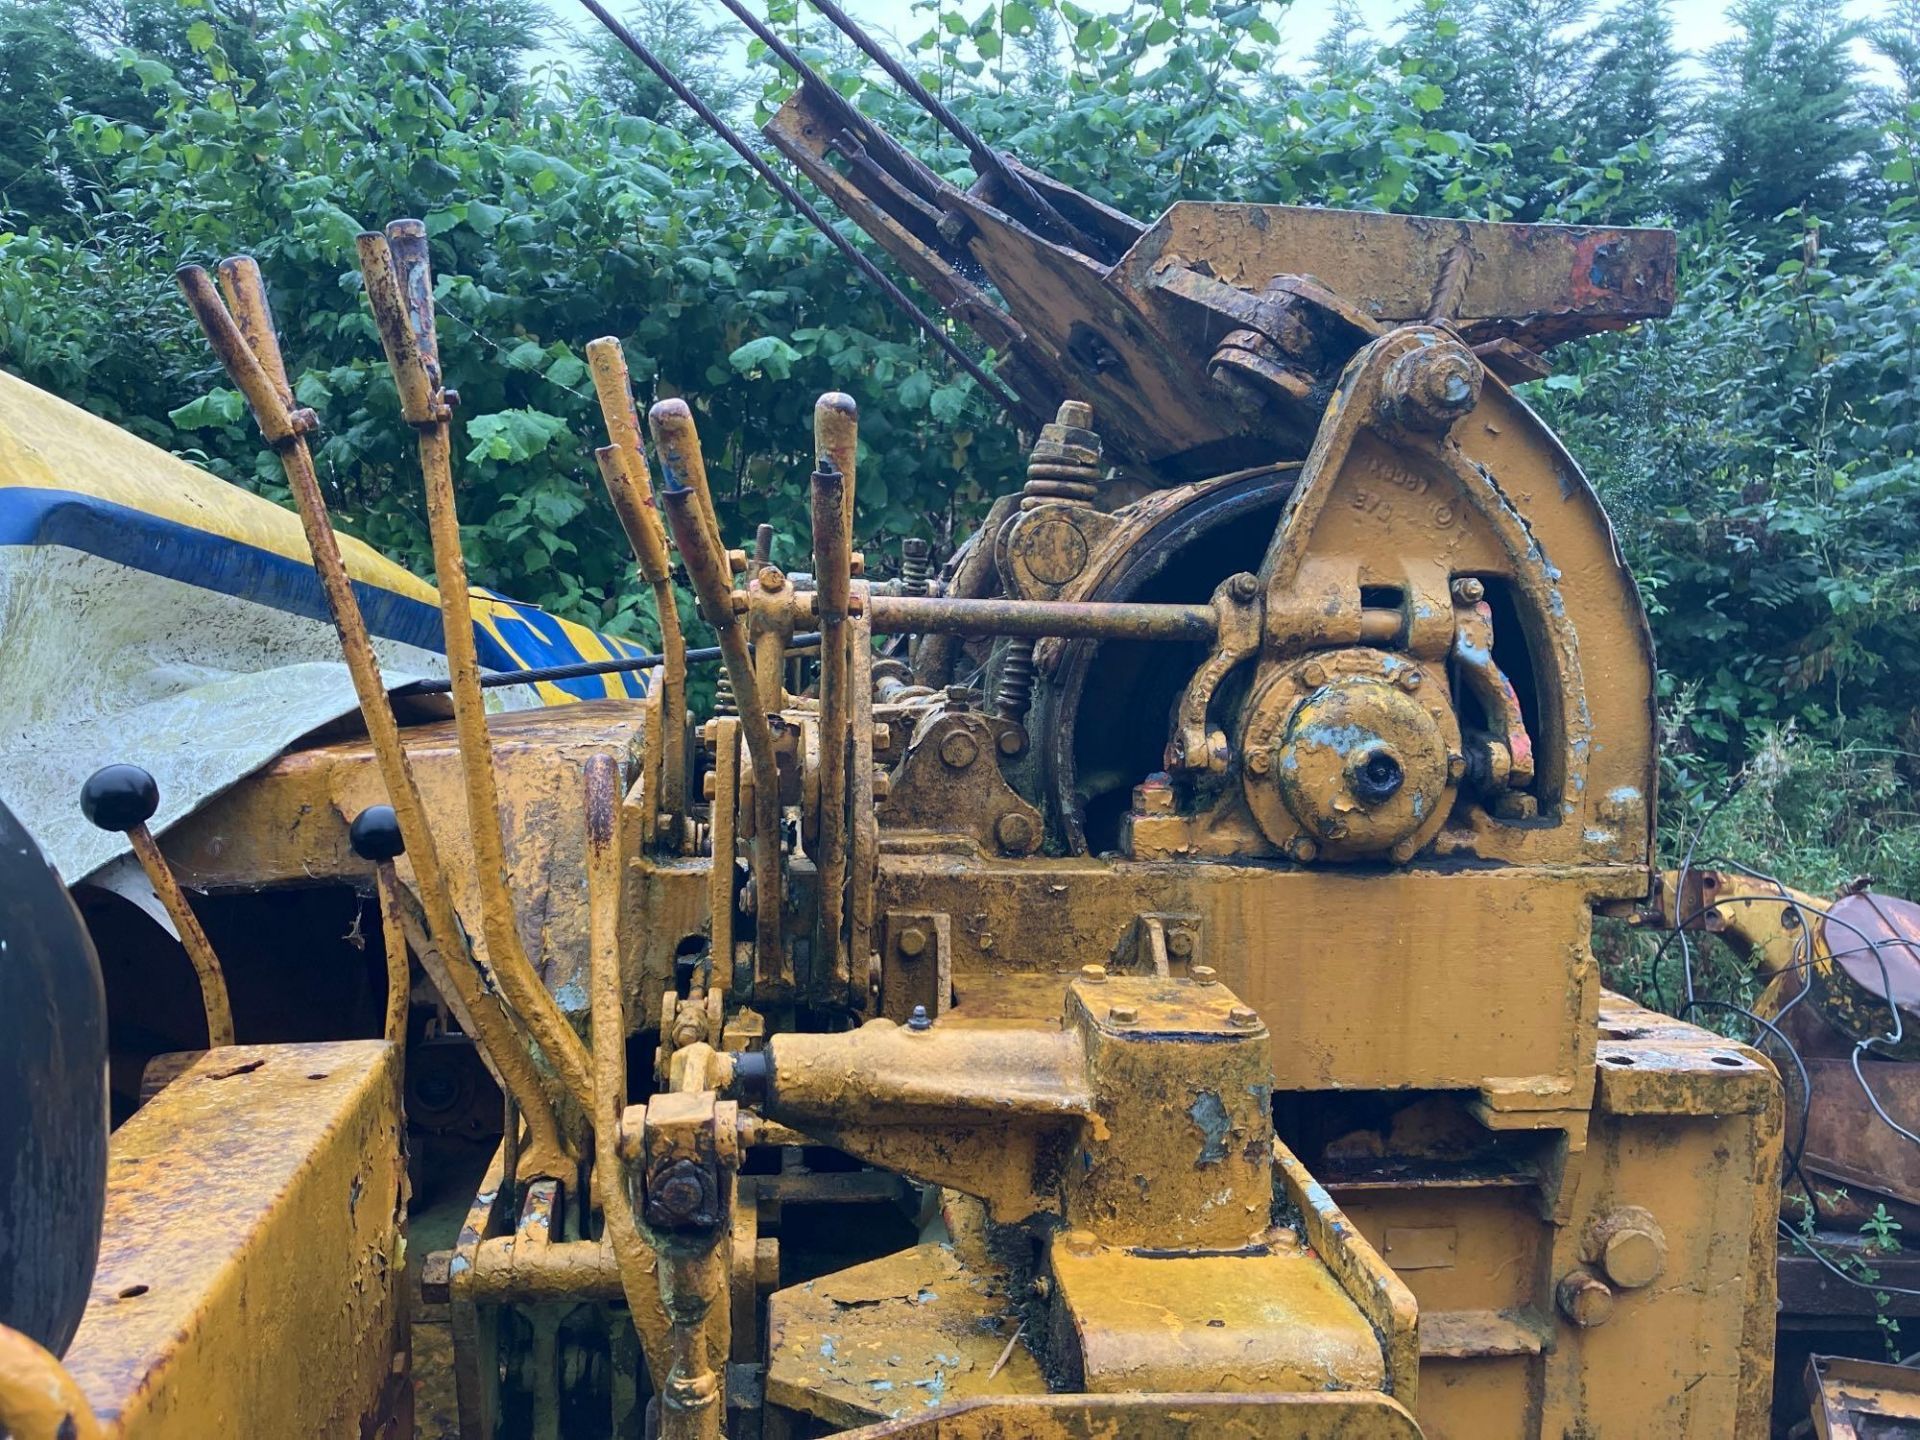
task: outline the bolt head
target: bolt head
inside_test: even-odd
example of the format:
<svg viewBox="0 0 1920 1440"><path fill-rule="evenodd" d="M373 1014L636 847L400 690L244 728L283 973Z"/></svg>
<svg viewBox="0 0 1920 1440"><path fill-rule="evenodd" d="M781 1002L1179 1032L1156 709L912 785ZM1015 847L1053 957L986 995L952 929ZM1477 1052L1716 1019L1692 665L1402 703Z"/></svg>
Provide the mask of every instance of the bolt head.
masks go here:
<svg viewBox="0 0 1920 1440"><path fill-rule="evenodd" d="M1316 688L1326 683L1327 673L1323 665L1318 662L1309 662L1301 668L1300 677L1302 683L1311 688Z"/></svg>
<svg viewBox="0 0 1920 1440"><path fill-rule="evenodd" d="M942 762L951 769L964 770L973 764L979 753L978 743L971 734L963 730L955 730L943 738L939 752Z"/></svg>
<svg viewBox="0 0 1920 1440"><path fill-rule="evenodd" d="M404 852L405 847L396 812L389 805L375 805L364 809L352 822L349 833L350 846L358 857L378 863L391 861Z"/></svg>
<svg viewBox="0 0 1920 1440"><path fill-rule="evenodd" d="M1312 862L1318 856L1318 845L1306 836L1297 836L1287 846L1289 856L1297 863L1304 864Z"/></svg>
<svg viewBox="0 0 1920 1440"><path fill-rule="evenodd" d="M1563 1277L1556 1288L1556 1299L1562 1314L1572 1323L1582 1328L1592 1328L1605 1323L1611 1317L1614 1307L1614 1293L1606 1283L1586 1270L1575 1270Z"/></svg>
<svg viewBox="0 0 1920 1440"><path fill-rule="evenodd" d="M1664 1267L1664 1247L1659 1239L1646 1229L1632 1227L1619 1230L1607 1238L1601 1259L1602 1266L1609 1280L1623 1288L1634 1289L1644 1287L1658 1278Z"/></svg>
<svg viewBox="0 0 1920 1440"><path fill-rule="evenodd" d="M1015 811L1000 815L995 827L996 838L1002 850L1013 855L1028 855L1037 845L1039 838L1038 829L1032 817L1022 812Z"/></svg>
<svg viewBox="0 0 1920 1440"><path fill-rule="evenodd" d="M1448 759L1447 772L1449 779L1457 781L1465 776L1467 768L1467 762L1465 756L1461 754L1451 754Z"/></svg>
<svg viewBox="0 0 1920 1440"><path fill-rule="evenodd" d="M912 1010L907 1023L907 1029L916 1033L928 1031L932 1028L933 1022L924 1005L915 1005Z"/></svg>
<svg viewBox="0 0 1920 1440"><path fill-rule="evenodd" d="M1186 958L1193 953L1195 946L1195 937L1189 929L1172 929L1167 934L1167 948L1170 956L1174 958Z"/></svg>
<svg viewBox="0 0 1920 1440"><path fill-rule="evenodd" d="M1196 985L1212 985L1217 983L1217 973L1213 967L1197 965L1191 968L1190 977Z"/></svg>
<svg viewBox="0 0 1920 1440"><path fill-rule="evenodd" d="M1244 757L1245 763L1250 772L1257 775L1266 773L1271 769L1272 757L1265 748L1257 748L1249 753Z"/></svg>
<svg viewBox="0 0 1920 1440"><path fill-rule="evenodd" d="M902 931L898 938L897 947L902 955L910 958L919 956L925 952L929 938L925 930L918 926L909 926Z"/></svg>
<svg viewBox="0 0 1920 1440"><path fill-rule="evenodd" d="M1459 603L1471 605L1480 602L1484 597L1485 590L1484 583L1478 578L1467 576L1454 580L1451 587L1452 597Z"/></svg>
<svg viewBox="0 0 1920 1440"><path fill-rule="evenodd" d="M1393 418L1409 428L1436 434L1443 433L1477 405L1482 381L1481 365L1465 347L1452 341L1410 350L1394 361L1383 380L1382 395Z"/></svg>
<svg viewBox="0 0 1920 1440"><path fill-rule="evenodd" d="M1096 964L1088 964L1081 967L1081 975L1084 983L1105 983L1108 977L1108 973L1104 965Z"/></svg>
<svg viewBox="0 0 1920 1440"><path fill-rule="evenodd" d="M787 583L784 574L776 567L769 565L761 568L758 575L758 582L762 590L771 593L778 592Z"/></svg>
<svg viewBox="0 0 1920 1440"><path fill-rule="evenodd" d="M1257 577L1250 573L1242 572L1231 577L1228 583L1230 596L1241 602L1251 601L1258 594L1259 584Z"/></svg>
<svg viewBox="0 0 1920 1440"><path fill-rule="evenodd" d="M1109 1020L1113 1023L1119 1025L1129 1025L1135 1023L1138 1018L1137 1008L1131 1005L1117 1005L1110 1008L1109 1013Z"/></svg>
<svg viewBox="0 0 1920 1440"><path fill-rule="evenodd" d="M1000 731L997 740L997 746L1001 754L1011 757L1020 755L1027 747L1028 739L1025 729L1019 726L1011 726Z"/></svg>
<svg viewBox="0 0 1920 1440"><path fill-rule="evenodd" d="M113 764L94 772L83 785L80 800L83 815L101 830L125 832L145 824L157 810L159 795L156 782L149 772L131 764Z"/></svg>
<svg viewBox="0 0 1920 1440"><path fill-rule="evenodd" d="M1407 667L1400 670L1396 677L1397 682L1402 689L1409 692L1417 691L1423 682L1423 673L1417 669L1411 667Z"/></svg>
<svg viewBox="0 0 1920 1440"><path fill-rule="evenodd" d="M1260 1019L1255 1011L1245 1006L1236 1005L1229 1010L1227 1020L1232 1027L1245 1029L1257 1027Z"/></svg>
<svg viewBox="0 0 1920 1440"><path fill-rule="evenodd" d="M1418 841L1410 838L1395 845L1390 852L1390 857L1395 864L1405 864L1413 859L1419 848Z"/></svg>

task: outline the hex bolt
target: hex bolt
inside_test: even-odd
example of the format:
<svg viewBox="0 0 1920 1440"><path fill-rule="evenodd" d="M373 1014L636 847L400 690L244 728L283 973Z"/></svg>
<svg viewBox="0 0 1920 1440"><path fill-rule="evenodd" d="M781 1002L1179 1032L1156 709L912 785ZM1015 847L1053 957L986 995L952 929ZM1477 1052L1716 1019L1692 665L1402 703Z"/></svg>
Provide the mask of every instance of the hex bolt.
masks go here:
<svg viewBox="0 0 1920 1440"><path fill-rule="evenodd" d="M1297 863L1302 864L1310 863L1318 857L1318 845L1311 839L1304 836L1297 836L1289 844L1287 848L1289 856Z"/></svg>
<svg viewBox="0 0 1920 1440"><path fill-rule="evenodd" d="M1167 948L1170 956L1177 959L1183 959L1191 956L1195 947L1195 938L1192 930L1182 929L1172 929L1167 932Z"/></svg>
<svg viewBox="0 0 1920 1440"><path fill-rule="evenodd" d="M1423 676L1420 670L1410 667L1405 667L1400 670L1396 678L1399 685L1403 690L1410 692L1417 691L1423 682Z"/></svg>
<svg viewBox="0 0 1920 1440"><path fill-rule="evenodd" d="M906 1025L907 1030L917 1033L929 1031L932 1027L933 1023L924 1005L915 1005L912 1010Z"/></svg>
<svg viewBox="0 0 1920 1440"><path fill-rule="evenodd" d="M897 940L897 948L902 957L913 958L920 956L926 949L929 937L924 929L918 926L909 926L902 931Z"/></svg>
<svg viewBox="0 0 1920 1440"><path fill-rule="evenodd" d="M1110 1008L1109 1013L1109 1020L1113 1023L1119 1025L1131 1025L1137 1021L1138 1015L1136 1007L1129 1005L1117 1005Z"/></svg>
<svg viewBox="0 0 1920 1440"><path fill-rule="evenodd" d="M648 1223L665 1228L689 1226L699 1221L706 1206L708 1186L697 1164L690 1159L677 1159L664 1166L650 1178L647 1186L645 1210Z"/></svg>
<svg viewBox="0 0 1920 1440"><path fill-rule="evenodd" d="M1449 754L1447 765L1447 774L1449 779L1456 781L1464 777L1467 769L1467 761L1464 754Z"/></svg>
<svg viewBox="0 0 1920 1440"><path fill-rule="evenodd" d="M1610 1280L1623 1288L1641 1288L1656 1280L1664 1267L1664 1247L1656 1236L1643 1229L1628 1227L1608 1237L1602 1256L1602 1266Z"/></svg>
<svg viewBox="0 0 1920 1440"><path fill-rule="evenodd" d="M1481 366L1472 354L1455 341L1411 350L1393 361L1382 380L1381 392L1384 406L1392 418L1410 429L1441 435L1478 404L1482 380Z"/></svg>
<svg viewBox="0 0 1920 1440"><path fill-rule="evenodd" d="M1105 983L1108 977L1108 973L1104 965L1096 964L1088 964L1081 967L1081 975L1084 983Z"/></svg>
<svg viewBox="0 0 1920 1440"><path fill-rule="evenodd" d="M1255 598L1259 590L1259 583L1257 577L1250 573L1242 572L1232 576L1228 583L1230 596L1239 601L1248 602Z"/></svg>
<svg viewBox="0 0 1920 1440"><path fill-rule="evenodd" d="M778 568L769 565L762 568L758 575L758 582L762 590L769 593L777 593L785 584L785 576Z"/></svg>
<svg viewBox="0 0 1920 1440"><path fill-rule="evenodd" d="M1031 816L1016 810L1001 815L995 825L996 838L1003 851L1013 855L1026 855L1034 849L1038 839L1035 824Z"/></svg>
<svg viewBox="0 0 1920 1440"><path fill-rule="evenodd" d="M1301 682L1309 688L1317 688L1326 683L1327 673L1323 665L1316 661L1310 661L1302 667L1300 674Z"/></svg>
<svg viewBox="0 0 1920 1440"><path fill-rule="evenodd" d="M1267 773L1271 766L1271 755L1264 749L1256 749L1245 755L1245 764L1250 772L1257 775Z"/></svg>
<svg viewBox="0 0 1920 1440"><path fill-rule="evenodd" d="M997 747L1001 754L1011 757L1015 757L1023 753L1027 746L1028 738L1025 729L1019 726L1011 726L1000 731L997 740Z"/></svg>
<svg viewBox="0 0 1920 1440"><path fill-rule="evenodd" d="M1452 583L1451 594L1456 602L1470 605L1479 603L1483 599L1485 591L1483 582L1476 577L1466 576L1455 579Z"/></svg>
<svg viewBox="0 0 1920 1440"><path fill-rule="evenodd" d="M957 730L948 734L941 742L939 753L943 763L953 770L964 770L973 764L979 753L978 743L971 734L963 730Z"/></svg>
<svg viewBox="0 0 1920 1440"><path fill-rule="evenodd" d="M1597 1327L1610 1319L1614 1308L1614 1293L1606 1283L1587 1270L1575 1269L1562 1278L1556 1289L1557 1306L1568 1321L1582 1328Z"/></svg>
<svg viewBox="0 0 1920 1440"><path fill-rule="evenodd" d="M1213 967L1202 965L1196 965L1191 968L1190 977L1196 985L1210 986L1217 983L1217 973Z"/></svg>
<svg viewBox="0 0 1920 1440"><path fill-rule="evenodd" d="M1259 1018L1255 1011L1245 1006L1236 1005L1230 1008L1227 1018L1230 1025L1236 1028L1253 1028L1259 1024Z"/></svg>

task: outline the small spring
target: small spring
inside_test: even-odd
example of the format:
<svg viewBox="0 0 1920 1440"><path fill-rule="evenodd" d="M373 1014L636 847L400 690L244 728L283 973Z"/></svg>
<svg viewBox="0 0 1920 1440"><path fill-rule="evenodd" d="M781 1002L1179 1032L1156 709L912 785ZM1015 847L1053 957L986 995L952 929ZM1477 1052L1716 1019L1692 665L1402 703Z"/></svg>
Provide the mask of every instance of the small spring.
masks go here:
<svg viewBox="0 0 1920 1440"><path fill-rule="evenodd" d="M739 713L731 676L725 665L720 668L716 684L713 713L717 716L733 716Z"/></svg>
<svg viewBox="0 0 1920 1440"><path fill-rule="evenodd" d="M1029 638L1017 638L1009 641L1001 659L995 705L999 718L1017 723L1024 722L1030 702L1035 680L1034 641Z"/></svg>
<svg viewBox="0 0 1920 1440"><path fill-rule="evenodd" d="M923 597L930 593L930 583L933 571L930 543L924 539L912 537L903 540L900 572L901 590L904 595Z"/></svg>

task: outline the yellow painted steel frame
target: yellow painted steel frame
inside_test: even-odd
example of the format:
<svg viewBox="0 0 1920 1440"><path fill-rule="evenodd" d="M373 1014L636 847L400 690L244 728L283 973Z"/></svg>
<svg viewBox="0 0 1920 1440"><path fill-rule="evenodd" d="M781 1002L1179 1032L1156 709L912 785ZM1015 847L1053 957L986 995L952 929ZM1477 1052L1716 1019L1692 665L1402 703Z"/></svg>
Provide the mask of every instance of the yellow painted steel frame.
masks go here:
<svg viewBox="0 0 1920 1440"><path fill-rule="evenodd" d="M367 1440L404 1440L412 1434L404 1294L406 1181L397 1050L381 1040L221 1048L199 1059L112 1136L102 1247L88 1307L64 1363L99 1417L101 1435L129 1440L206 1440L210 1437L363 1437Z"/></svg>

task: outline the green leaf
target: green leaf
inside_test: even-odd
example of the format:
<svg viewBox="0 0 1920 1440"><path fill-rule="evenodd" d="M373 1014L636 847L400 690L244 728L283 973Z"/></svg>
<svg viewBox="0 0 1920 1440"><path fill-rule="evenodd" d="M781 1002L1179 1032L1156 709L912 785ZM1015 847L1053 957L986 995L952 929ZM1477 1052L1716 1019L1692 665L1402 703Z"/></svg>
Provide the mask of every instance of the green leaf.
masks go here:
<svg viewBox="0 0 1920 1440"><path fill-rule="evenodd" d="M749 376L764 372L767 377L777 380L785 380L790 374L792 362L800 358L801 353L777 336L761 336L738 347L728 356L729 364L736 373Z"/></svg>
<svg viewBox="0 0 1920 1440"><path fill-rule="evenodd" d="M187 430L206 429L223 429L239 421L246 412L247 407L243 396L236 390L217 388L207 394L168 412L168 420L179 428Z"/></svg>
<svg viewBox="0 0 1920 1440"><path fill-rule="evenodd" d="M186 29L185 36L192 50L196 53L203 54L212 49L216 43L217 37L212 25L205 19L193 21Z"/></svg>
<svg viewBox="0 0 1920 1440"><path fill-rule="evenodd" d="M468 438L474 442L466 457L468 462L477 464L487 460L514 463L526 461L542 453L557 438L566 433L566 422L559 417L540 411L520 407L472 417L467 424Z"/></svg>
<svg viewBox="0 0 1920 1440"><path fill-rule="evenodd" d="M506 215L506 209L476 200L466 202L464 218L469 227L481 235L491 235Z"/></svg>
<svg viewBox="0 0 1920 1440"><path fill-rule="evenodd" d="M545 373L547 379L560 386L570 388L579 384L587 375L587 365L576 356L570 353L556 358L548 367Z"/></svg>
<svg viewBox="0 0 1920 1440"><path fill-rule="evenodd" d="M1439 85L1428 83L1418 87L1412 92L1411 101L1416 108L1425 113L1431 113L1440 109L1445 103L1445 94Z"/></svg>

